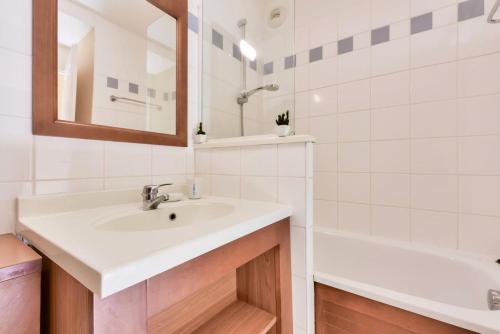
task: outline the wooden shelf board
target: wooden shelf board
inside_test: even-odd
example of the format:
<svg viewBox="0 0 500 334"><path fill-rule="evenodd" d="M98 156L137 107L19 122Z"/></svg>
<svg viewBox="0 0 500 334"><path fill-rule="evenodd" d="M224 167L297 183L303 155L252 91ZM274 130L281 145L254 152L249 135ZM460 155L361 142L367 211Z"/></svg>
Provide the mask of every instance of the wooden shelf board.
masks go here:
<svg viewBox="0 0 500 334"><path fill-rule="evenodd" d="M199 334L265 334L276 324L276 316L273 315L261 309L238 300L234 302L219 313L192 333Z"/></svg>

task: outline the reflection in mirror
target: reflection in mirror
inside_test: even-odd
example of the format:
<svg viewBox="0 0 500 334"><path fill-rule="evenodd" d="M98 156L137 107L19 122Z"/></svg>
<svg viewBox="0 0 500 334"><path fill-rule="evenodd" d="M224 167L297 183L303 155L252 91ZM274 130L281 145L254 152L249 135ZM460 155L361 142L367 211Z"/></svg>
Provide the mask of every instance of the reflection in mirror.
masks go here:
<svg viewBox="0 0 500 334"><path fill-rule="evenodd" d="M145 0L59 0L58 5L58 119L67 121L170 134L176 134L176 20Z"/></svg>
<svg viewBox="0 0 500 334"><path fill-rule="evenodd" d="M294 0L262 0L258 1L238 0L203 0L203 100L202 119L209 138L221 138L270 134L275 133L277 117L289 110L291 127L295 127L295 102L294 93L296 60L294 46Z"/></svg>

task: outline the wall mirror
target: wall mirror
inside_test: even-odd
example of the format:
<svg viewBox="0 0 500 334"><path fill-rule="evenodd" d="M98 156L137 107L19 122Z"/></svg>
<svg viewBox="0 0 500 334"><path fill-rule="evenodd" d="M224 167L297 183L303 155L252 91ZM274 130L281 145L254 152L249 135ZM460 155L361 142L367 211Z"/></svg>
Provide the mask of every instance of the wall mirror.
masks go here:
<svg viewBox="0 0 500 334"><path fill-rule="evenodd" d="M33 123L34 134L179 146L187 145L187 0L48 0L33 2Z"/></svg>

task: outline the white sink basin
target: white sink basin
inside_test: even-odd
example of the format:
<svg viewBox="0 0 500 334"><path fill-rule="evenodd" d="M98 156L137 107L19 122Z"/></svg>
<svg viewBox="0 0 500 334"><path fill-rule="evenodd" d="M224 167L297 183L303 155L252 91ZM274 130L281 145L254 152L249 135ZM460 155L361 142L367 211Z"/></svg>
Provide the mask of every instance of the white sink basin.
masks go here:
<svg viewBox="0 0 500 334"><path fill-rule="evenodd" d="M124 232L145 231L150 231L185 227L197 223L207 223L208 221L223 217L230 214L234 211L234 206L229 204L221 203L198 203L196 204L188 204L172 207L167 206L161 207L159 209L137 213L124 215L120 217L109 219L99 222L94 225L97 230Z"/></svg>

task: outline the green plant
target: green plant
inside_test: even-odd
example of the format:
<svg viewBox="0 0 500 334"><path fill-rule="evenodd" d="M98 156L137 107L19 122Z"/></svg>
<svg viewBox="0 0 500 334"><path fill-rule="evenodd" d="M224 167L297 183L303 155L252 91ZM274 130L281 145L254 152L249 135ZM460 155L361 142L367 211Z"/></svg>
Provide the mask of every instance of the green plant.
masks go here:
<svg viewBox="0 0 500 334"><path fill-rule="evenodd" d="M203 124L204 123L200 122L198 128L197 135L206 135L206 133L203 129Z"/></svg>
<svg viewBox="0 0 500 334"><path fill-rule="evenodd" d="M287 109L286 113L284 113L280 115L278 115L278 117L276 121L276 123L278 126L285 125L289 125L289 112Z"/></svg>

